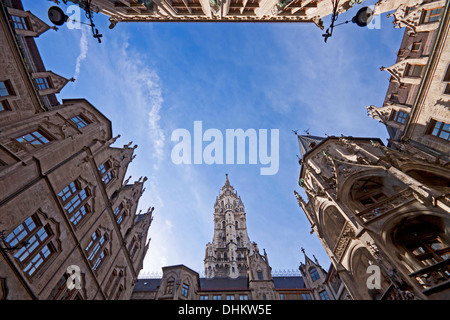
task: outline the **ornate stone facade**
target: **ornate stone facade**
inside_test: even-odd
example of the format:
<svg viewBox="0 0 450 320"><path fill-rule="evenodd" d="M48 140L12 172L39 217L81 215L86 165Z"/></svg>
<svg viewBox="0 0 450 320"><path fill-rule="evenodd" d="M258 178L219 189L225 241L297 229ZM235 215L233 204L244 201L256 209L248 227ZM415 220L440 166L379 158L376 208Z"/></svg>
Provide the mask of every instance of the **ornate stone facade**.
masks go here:
<svg viewBox="0 0 450 320"><path fill-rule="evenodd" d="M448 233L450 222L448 218L448 199L439 190L450 182L450 171L446 167L409 157L383 146L378 139L343 137L329 137L322 140L302 155L300 181L308 198L307 202L296 192L299 204L311 222L313 231L317 234L332 261L334 267L353 299L387 299L393 294L412 296L422 299L448 297L449 291L444 289L448 279L446 275L446 266L450 252ZM367 285L368 277L367 268L373 264L380 268L380 286L375 289ZM433 277L431 271L438 273L433 279L435 285L427 285L417 279L416 274L425 277ZM408 237L407 232L418 233L413 237ZM303 140L303 136L299 136L299 140Z"/></svg>
<svg viewBox="0 0 450 320"><path fill-rule="evenodd" d="M0 80L1 90L0 128L0 298L12 300L43 299L129 299L148 248L147 233L153 218L153 208L149 208L145 213L136 214L139 199L144 191L145 177L129 184L125 177L128 166L133 159L136 146L126 145L119 147L112 146L119 136L113 137L111 122L97 109L84 99L65 99L60 104L55 95L69 80L45 69L33 38L49 28L32 14L24 11L20 1L1 1L0 6Z"/></svg>
<svg viewBox="0 0 450 320"><path fill-rule="evenodd" d="M200 277L199 273L183 265L169 266L162 268L163 273L161 278L141 278L136 285L131 299L147 300L278 300L296 300L335 299L334 293L328 289L326 295L322 293L327 284L327 273L321 269L318 279L312 279L310 274L301 269L303 277L299 274L281 275L273 275L266 252L261 253L256 243L250 241L247 232L245 207L240 197L230 183L227 174L225 182L214 205L214 232L213 241L206 245L204 264L205 264L205 277ZM321 268L316 261L317 268ZM308 270L311 266L307 262Z"/></svg>
<svg viewBox="0 0 450 320"><path fill-rule="evenodd" d="M298 201L332 261L334 269L343 281L352 299L449 299L450 227L450 161L450 115L447 104L450 97L446 87L450 81L449 6L442 1L382 1L377 2L376 10L393 11L394 27L405 27L405 34L398 55L397 62L391 67L381 69L389 72L391 76L386 100L381 108L367 107L370 116L386 125L390 136L388 147L378 139L343 137L328 137L298 136L302 158L299 185L304 188L308 201L295 192ZM370 270L378 270L374 275Z"/></svg>
<svg viewBox="0 0 450 320"><path fill-rule="evenodd" d="M119 22L152 22L179 21L188 22L297 22L314 23L323 30L324 27L322 18L330 15L333 11L333 2L322 0L296 0L290 1L280 0L157 0L93 0L91 9L95 12L100 12L110 17L111 24L109 28L113 28ZM363 2L363 0L341 0L338 6L339 13L349 10L353 5ZM68 0L79 5L79 0Z"/></svg>

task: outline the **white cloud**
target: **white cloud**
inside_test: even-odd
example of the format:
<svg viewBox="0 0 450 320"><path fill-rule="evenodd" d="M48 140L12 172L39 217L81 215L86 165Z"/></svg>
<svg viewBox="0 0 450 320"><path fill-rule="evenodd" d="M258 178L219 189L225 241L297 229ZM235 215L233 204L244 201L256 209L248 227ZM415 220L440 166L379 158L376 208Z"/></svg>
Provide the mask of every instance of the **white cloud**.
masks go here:
<svg viewBox="0 0 450 320"><path fill-rule="evenodd" d="M76 60L76 64L75 71L73 78L77 79L79 77L81 68L81 62L85 59L86 59L88 51L88 34L89 30L87 26L82 26L81 30L82 30L81 34L80 43L80 53Z"/></svg>
<svg viewBox="0 0 450 320"><path fill-rule="evenodd" d="M141 110L150 110L146 111L148 136L148 140L152 145L154 158L159 162L163 159L163 153L165 142L165 136L160 124L161 117L160 114L164 100L162 96L162 91L160 83L160 79L156 71L151 69L148 65L145 57L139 52L128 50L128 43L125 43L122 47L119 66L120 70L119 74L125 78L124 81L127 84L124 89L124 93L126 97L131 97L129 108L132 108L134 112ZM153 168L157 169L160 167L154 165Z"/></svg>

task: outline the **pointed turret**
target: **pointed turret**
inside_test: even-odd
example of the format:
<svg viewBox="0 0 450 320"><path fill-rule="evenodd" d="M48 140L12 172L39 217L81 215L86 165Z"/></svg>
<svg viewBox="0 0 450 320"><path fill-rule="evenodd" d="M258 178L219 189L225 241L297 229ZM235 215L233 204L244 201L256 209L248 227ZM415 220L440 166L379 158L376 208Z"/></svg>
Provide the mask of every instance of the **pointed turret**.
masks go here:
<svg viewBox="0 0 450 320"><path fill-rule="evenodd" d="M297 135L298 140L302 159L306 153L307 153L314 148L326 138L315 136L313 136L308 134L306 135Z"/></svg>

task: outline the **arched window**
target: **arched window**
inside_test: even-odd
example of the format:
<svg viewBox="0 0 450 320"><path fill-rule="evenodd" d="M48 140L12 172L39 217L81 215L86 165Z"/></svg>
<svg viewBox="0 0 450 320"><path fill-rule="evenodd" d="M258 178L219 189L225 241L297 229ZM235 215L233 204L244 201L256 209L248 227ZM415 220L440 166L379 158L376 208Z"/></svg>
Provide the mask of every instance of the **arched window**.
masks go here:
<svg viewBox="0 0 450 320"><path fill-rule="evenodd" d="M351 272L354 278L354 283L358 285L359 290L358 291L365 296L364 299L368 299L379 300L383 295L389 287L390 281L386 279L386 276L382 268L380 268L380 288L370 288L367 286L367 282L371 274L368 271L369 266L374 265L379 267L376 260L368 250L364 247L360 247L355 250L351 257Z"/></svg>
<svg viewBox="0 0 450 320"><path fill-rule="evenodd" d="M238 221L235 221L235 228L238 229L238 225L239 227L238 222Z"/></svg>
<svg viewBox="0 0 450 320"><path fill-rule="evenodd" d="M445 222L440 217L432 216L420 216L413 219L411 218L402 222L402 223L395 233L394 239L395 243L409 253L421 268L431 266L450 258L450 240L448 235L445 230Z"/></svg>
<svg viewBox="0 0 450 320"><path fill-rule="evenodd" d="M311 280L312 278L313 282L319 279L320 279L319 273L317 272L316 268L311 268L309 272L310 272Z"/></svg>
<svg viewBox="0 0 450 320"><path fill-rule="evenodd" d="M350 191L350 200L352 207L358 211L361 211L395 195L399 192L408 187L393 177L375 176L371 177L367 177L356 181L353 185Z"/></svg>
<svg viewBox="0 0 450 320"><path fill-rule="evenodd" d="M345 223L345 219L335 206L328 206L324 212L323 225L325 229L324 234L325 239L330 249L334 251L335 246L343 228Z"/></svg>
<svg viewBox="0 0 450 320"><path fill-rule="evenodd" d="M423 170L412 170L407 172L408 175L420 182L426 185L431 186L436 189L441 189L450 188L450 178L446 177L442 175L435 174L431 172Z"/></svg>
<svg viewBox="0 0 450 320"><path fill-rule="evenodd" d="M189 284L185 283L183 283L181 291L181 295L185 297L188 297L189 289Z"/></svg>

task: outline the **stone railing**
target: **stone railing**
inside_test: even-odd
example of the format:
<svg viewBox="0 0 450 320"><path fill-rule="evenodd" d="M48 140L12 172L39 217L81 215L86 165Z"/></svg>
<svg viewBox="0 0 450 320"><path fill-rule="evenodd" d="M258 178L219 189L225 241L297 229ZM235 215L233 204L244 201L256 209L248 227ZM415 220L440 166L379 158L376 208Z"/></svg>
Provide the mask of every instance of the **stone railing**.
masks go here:
<svg viewBox="0 0 450 320"><path fill-rule="evenodd" d="M408 275L416 280L420 285L424 288L423 293L427 295L443 290L450 287L450 258L447 259L434 265L423 268Z"/></svg>
<svg viewBox="0 0 450 320"><path fill-rule="evenodd" d="M357 213L357 215L367 222L382 215L386 214L391 211L415 199L413 193L411 189L406 189L389 198L381 201Z"/></svg>

